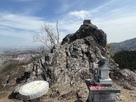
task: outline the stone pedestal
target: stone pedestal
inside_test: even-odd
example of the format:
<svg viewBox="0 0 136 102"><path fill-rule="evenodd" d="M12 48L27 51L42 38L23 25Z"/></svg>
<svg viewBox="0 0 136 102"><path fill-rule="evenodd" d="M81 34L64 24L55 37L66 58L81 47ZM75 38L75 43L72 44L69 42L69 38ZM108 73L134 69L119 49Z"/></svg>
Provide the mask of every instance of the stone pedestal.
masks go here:
<svg viewBox="0 0 136 102"><path fill-rule="evenodd" d="M115 102L116 101L116 97L117 93L120 93L120 89L116 86L112 87L114 86L105 86L93 84L95 83L91 80L87 80L86 83L89 90L89 94L87 102Z"/></svg>
<svg viewBox="0 0 136 102"><path fill-rule="evenodd" d="M103 85L111 85L112 84L112 80L110 78L108 79L99 79L100 84Z"/></svg>

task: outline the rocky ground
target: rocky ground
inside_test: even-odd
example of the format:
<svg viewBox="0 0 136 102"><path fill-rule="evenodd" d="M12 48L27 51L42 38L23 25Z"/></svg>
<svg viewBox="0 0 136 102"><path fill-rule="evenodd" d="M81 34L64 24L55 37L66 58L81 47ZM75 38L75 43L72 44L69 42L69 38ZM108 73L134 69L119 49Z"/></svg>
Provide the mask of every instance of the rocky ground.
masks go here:
<svg viewBox="0 0 136 102"><path fill-rule="evenodd" d="M105 57L109 64L111 69L110 77L112 78L113 82L117 84L122 89L121 94L119 94L117 98L118 102L135 102L136 98L136 73L133 72L127 69L121 70L119 69L118 64L115 63L110 57L108 52L106 48L107 41L106 38L106 34L100 29L99 29L94 25L91 22L87 21L88 22L84 22L81 26L74 34L70 34L65 37L60 45L56 45L47 56L42 56L44 57L34 62L24 66L23 65L7 73L2 73L0 79L1 84L0 85L0 102L21 102L21 100L17 100L17 93L16 89L26 83L36 80L45 80L49 82L50 86L48 93L44 96L38 99L34 100L31 101L34 102L83 102L81 101L86 102L88 95L88 91L87 87L85 83L85 79L92 78L92 72L93 64L99 61L102 57L102 56Z"/></svg>
<svg viewBox="0 0 136 102"><path fill-rule="evenodd" d="M48 94L44 96L39 99L31 101L33 102L81 102L79 101L78 101L77 92L77 90L71 90L70 88L70 91L67 87L67 89L65 88L63 89L62 87L60 93L57 89L53 90L55 89L50 89L48 93L46 93ZM121 92L117 97L117 102L135 102L136 98L136 87L135 90L131 90L123 88L123 86L120 86L121 90ZM9 91L4 91L0 93L0 102L23 102L20 100L10 99L8 98L9 96L12 92L12 90L7 90ZM82 85L84 86L80 86L84 89L80 90L79 95L79 97L81 93L82 95L82 102L86 102L88 94L88 91L85 85ZM83 96L84 94L84 98ZM79 98L80 100L80 97Z"/></svg>

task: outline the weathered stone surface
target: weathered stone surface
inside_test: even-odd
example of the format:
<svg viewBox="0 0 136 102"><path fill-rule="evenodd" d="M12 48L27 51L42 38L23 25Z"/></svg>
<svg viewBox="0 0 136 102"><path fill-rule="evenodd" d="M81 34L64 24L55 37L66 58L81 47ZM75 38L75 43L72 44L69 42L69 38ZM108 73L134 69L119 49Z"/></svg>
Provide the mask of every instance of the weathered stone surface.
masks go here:
<svg viewBox="0 0 136 102"><path fill-rule="evenodd" d="M128 69L120 69L118 70L114 71L116 72L111 73L111 77L115 80L117 80L117 84L118 83L124 87L124 88L132 90L135 89L132 87L136 87L136 73L135 73L132 71Z"/></svg>
<svg viewBox="0 0 136 102"><path fill-rule="evenodd" d="M65 37L62 42L62 44L69 43L70 43L78 39L86 39L87 40L88 39L94 41L92 42L90 41L88 41L88 44L94 44L93 42L96 42L95 44L98 44L104 47L105 47L107 42L106 38L106 34L101 30L99 29L94 25L90 22L91 23L87 22L88 23L83 22L86 24L81 25L81 26L77 32L73 34L70 34ZM86 38L87 37L89 38Z"/></svg>
<svg viewBox="0 0 136 102"><path fill-rule="evenodd" d="M103 31L99 29L89 21L86 21L74 34L70 34L65 37L60 45L55 45L51 51L48 55L36 62L31 65L28 66L28 69L26 69L26 72L30 73L30 76L25 79L25 81L21 80L21 82L29 82L34 80L41 79L48 81L50 85L50 90L52 91L48 93L48 97L52 98L53 97L55 101L56 102L73 102L74 99L78 100L76 96L77 92L81 98L78 99L80 100L81 99L85 102L88 96L87 88L85 84L85 79L92 78L92 70L93 64L94 62L98 62L101 57L101 55L107 58L107 60L108 60L112 70L111 75L112 78L115 79L117 74L124 76L126 76L122 74L124 73L118 72L118 66L110 57L107 52L105 47L106 47L107 40L106 39L106 35ZM68 99L73 101L64 100L66 95L70 95ZM52 87L56 87L58 89L57 90L52 89ZM118 79L121 76L117 76ZM70 98L71 97L73 97L73 99ZM132 78L131 78L131 79L135 80ZM61 91L64 90L66 91Z"/></svg>
<svg viewBox="0 0 136 102"><path fill-rule="evenodd" d="M118 101L124 101L125 99L125 97L124 96L119 94L120 95L116 95L118 96L116 97Z"/></svg>
<svg viewBox="0 0 136 102"><path fill-rule="evenodd" d="M131 97L136 97L136 89L134 93L133 91L131 94Z"/></svg>
<svg viewBox="0 0 136 102"><path fill-rule="evenodd" d="M93 62L97 62L101 57L100 54L108 58L107 55L106 49L105 47L107 42L106 39L106 35L103 31L99 29L94 25L88 22L87 23L83 22L86 23L82 25L76 33L67 35L63 40L61 44L62 45L58 45L54 46L50 53L46 56L45 57L45 61L43 58L41 62L37 62L37 63L41 63L41 67L35 65L34 63L33 71L29 79L33 80L37 79L37 74L38 76L42 75L43 79L49 82L51 87L57 86L56 87L58 88L56 92L56 90L52 90L51 94L49 96L52 98L58 97L56 101L72 100L75 99L75 101L81 100L85 101L87 100L88 92L87 88L84 81L87 79L92 77L91 71L93 66ZM42 74L41 72L42 69Z"/></svg>
<svg viewBox="0 0 136 102"><path fill-rule="evenodd" d="M91 76L91 69L93 65L93 62L98 61L101 56L98 53L98 52L102 54L104 56L106 56L106 51L105 47L107 42L106 39L106 35L103 31L99 29L89 21L88 20L86 24L85 20L84 23L79 29L76 33L67 35L63 40L60 46L54 46L54 47L51 52L45 58L45 62L44 67L45 65L44 76L45 78L51 85L55 83L62 85L73 85L79 81L80 82L84 81L84 79L92 77Z"/></svg>

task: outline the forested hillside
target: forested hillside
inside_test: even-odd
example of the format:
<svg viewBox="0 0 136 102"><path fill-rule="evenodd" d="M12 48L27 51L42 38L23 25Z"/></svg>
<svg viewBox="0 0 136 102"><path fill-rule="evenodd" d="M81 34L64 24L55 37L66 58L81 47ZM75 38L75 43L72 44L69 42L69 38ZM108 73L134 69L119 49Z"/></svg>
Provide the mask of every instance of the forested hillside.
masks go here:
<svg viewBox="0 0 136 102"><path fill-rule="evenodd" d="M120 68L128 68L132 70L136 70L136 51L119 51L121 52L117 52L114 56L114 59L116 63L118 63Z"/></svg>

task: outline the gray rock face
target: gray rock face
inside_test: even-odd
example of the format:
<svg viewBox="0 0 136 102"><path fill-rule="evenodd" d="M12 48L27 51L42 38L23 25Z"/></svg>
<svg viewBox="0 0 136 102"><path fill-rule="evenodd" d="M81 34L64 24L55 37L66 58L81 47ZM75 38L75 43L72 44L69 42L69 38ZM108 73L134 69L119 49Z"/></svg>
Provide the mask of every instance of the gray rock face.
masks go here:
<svg viewBox="0 0 136 102"><path fill-rule="evenodd" d="M70 34L65 37L62 42L62 44L69 43L70 43L78 39L84 39L85 41L85 43L92 44L94 44L92 43L95 42L99 45L105 47L107 42L106 38L106 34L100 29L99 29L88 20L85 20L83 25L80 25L82 26L78 29L80 30L77 30L74 34ZM90 41L94 41L93 42L92 42Z"/></svg>
<svg viewBox="0 0 136 102"><path fill-rule="evenodd" d="M134 88L135 86L136 88L136 73L128 69L118 69L120 70L116 70L114 73L113 71L111 75L112 79L113 79L119 84L125 88L126 89L133 90Z"/></svg>
<svg viewBox="0 0 136 102"><path fill-rule="evenodd" d="M58 48L58 45L53 48L51 53L47 54L49 55L45 57L45 61L44 66L45 66L44 71L44 77L50 84L51 85L55 83L62 85L73 85L77 83L78 82L82 82L85 80L83 79L91 78L91 69L93 66L93 62L97 62L100 58L101 57L99 54L100 52L103 56L107 57L107 55L105 47L107 42L106 39L106 35L103 31L99 29L94 25L90 23L90 21L85 22L84 20L84 24L79 28L80 29L73 34L71 34L67 35L63 40L60 46Z"/></svg>

